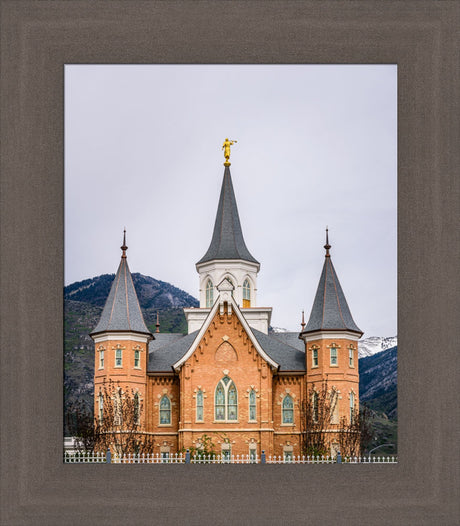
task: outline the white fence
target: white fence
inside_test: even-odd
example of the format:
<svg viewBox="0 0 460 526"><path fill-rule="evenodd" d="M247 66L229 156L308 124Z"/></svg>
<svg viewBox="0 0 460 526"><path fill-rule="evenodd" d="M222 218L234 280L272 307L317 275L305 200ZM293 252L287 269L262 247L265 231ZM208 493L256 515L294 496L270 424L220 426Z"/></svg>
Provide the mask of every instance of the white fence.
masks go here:
<svg viewBox="0 0 460 526"><path fill-rule="evenodd" d="M130 454L119 456L112 454L108 451L107 453L64 453L64 463L102 463L125 464L182 464L186 463L197 464L329 464L342 463L347 464L370 463L378 463L393 464L397 463L397 457L393 456L389 457L351 457L299 456L266 456L263 452L261 456L239 455L224 456L218 455L201 455L193 456L188 453L179 453L171 455L151 454L139 454L141 455Z"/></svg>

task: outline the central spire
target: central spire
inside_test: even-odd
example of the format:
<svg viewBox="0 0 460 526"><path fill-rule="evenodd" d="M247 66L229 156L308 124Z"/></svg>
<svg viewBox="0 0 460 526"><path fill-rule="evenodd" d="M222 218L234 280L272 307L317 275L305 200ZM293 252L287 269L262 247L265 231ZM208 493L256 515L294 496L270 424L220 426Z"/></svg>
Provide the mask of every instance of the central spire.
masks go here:
<svg viewBox="0 0 460 526"><path fill-rule="evenodd" d="M225 165L224 174L216 217L211 243L205 255L198 261L197 265L216 259L245 260L259 265L259 262L251 255L246 246L243 236L229 166Z"/></svg>

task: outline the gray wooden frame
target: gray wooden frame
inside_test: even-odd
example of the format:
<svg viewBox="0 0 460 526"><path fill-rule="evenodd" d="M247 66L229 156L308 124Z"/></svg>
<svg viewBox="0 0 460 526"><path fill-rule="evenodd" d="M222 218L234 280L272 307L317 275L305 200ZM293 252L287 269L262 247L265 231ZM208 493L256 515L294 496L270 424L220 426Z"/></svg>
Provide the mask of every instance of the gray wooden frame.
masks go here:
<svg viewBox="0 0 460 526"><path fill-rule="evenodd" d="M1 523L10 525L115 524L322 524L389 524L446 525L458 523L458 356L458 278L459 243L458 222L460 143L458 107L460 2L453 1L228 1L39 1L1 1L1 321ZM399 116L398 161L398 239L399 465L255 466L190 466L176 465L132 466L66 465L62 464L63 336L63 65L70 63L397 63Z"/></svg>

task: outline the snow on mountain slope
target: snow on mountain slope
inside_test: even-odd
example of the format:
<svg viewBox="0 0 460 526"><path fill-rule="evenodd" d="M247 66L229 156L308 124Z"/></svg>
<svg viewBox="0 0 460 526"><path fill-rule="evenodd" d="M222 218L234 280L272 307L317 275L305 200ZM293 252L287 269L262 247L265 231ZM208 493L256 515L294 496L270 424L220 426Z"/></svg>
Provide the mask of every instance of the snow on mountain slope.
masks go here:
<svg viewBox="0 0 460 526"><path fill-rule="evenodd" d="M395 346L397 346L397 336L391 337L382 337L374 336L372 337L366 338L358 342L358 354L359 358L370 356Z"/></svg>

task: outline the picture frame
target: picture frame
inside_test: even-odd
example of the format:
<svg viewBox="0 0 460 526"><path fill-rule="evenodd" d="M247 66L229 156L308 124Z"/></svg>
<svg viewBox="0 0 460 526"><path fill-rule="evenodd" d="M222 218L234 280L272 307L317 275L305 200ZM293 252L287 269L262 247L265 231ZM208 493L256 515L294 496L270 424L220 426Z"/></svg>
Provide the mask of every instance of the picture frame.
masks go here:
<svg viewBox="0 0 460 526"><path fill-rule="evenodd" d="M451 417L457 413L458 353L455 345L459 310L455 289L459 242L454 220L458 207L459 128L457 111L459 54L458 35L460 8L456 2L412 1L402 2L269 1L265 2L215 1L126 2L120 1L17 2L1 1L2 76L1 81L1 230L2 234L1 297L2 424L1 429L1 521L6 524L283 524L457 524L459 513L456 491L459 471L456 452L458 423ZM72 63L300 63L398 63L398 465L236 465L214 466L157 465L131 466L65 465L62 461L63 398L64 110L64 65Z"/></svg>

